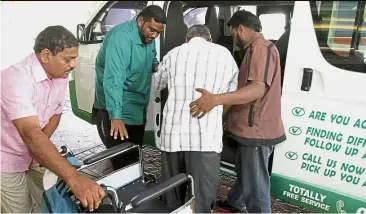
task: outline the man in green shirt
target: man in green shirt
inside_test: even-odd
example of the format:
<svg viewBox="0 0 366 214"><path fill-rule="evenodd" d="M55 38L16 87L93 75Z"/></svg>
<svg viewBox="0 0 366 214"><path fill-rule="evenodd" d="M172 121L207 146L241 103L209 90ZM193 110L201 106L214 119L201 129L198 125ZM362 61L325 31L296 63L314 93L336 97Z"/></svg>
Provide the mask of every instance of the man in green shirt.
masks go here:
<svg viewBox="0 0 366 214"><path fill-rule="evenodd" d="M127 140L137 144L142 145L145 128L146 118L146 113L150 97L151 79L152 72L156 71L159 62L156 60L156 53L155 40L163 30L166 22L166 17L163 11L159 6L153 5L147 7L139 13L136 19L117 25L106 34L103 43L96 60L96 68L95 101L94 106L97 111L97 116L98 130L102 137L103 142L107 148L115 146ZM138 154L132 152L112 158L112 164L115 170L123 167L131 163L137 158Z"/></svg>

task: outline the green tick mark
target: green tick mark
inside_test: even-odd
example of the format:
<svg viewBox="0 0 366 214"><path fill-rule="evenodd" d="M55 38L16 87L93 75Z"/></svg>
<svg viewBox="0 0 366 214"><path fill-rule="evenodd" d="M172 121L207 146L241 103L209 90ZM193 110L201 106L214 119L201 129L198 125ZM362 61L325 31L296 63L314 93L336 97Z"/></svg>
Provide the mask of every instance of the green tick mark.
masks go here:
<svg viewBox="0 0 366 214"><path fill-rule="evenodd" d="M303 108L299 107L296 107L292 109L292 114L295 116L300 117L304 115L305 114L305 110Z"/></svg>
<svg viewBox="0 0 366 214"><path fill-rule="evenodd" d="M291 134L296 136L301 134L302 132L301 128L296 126L293 126L289 128L290 135Z"/></svg>
<svg viewBox="0 0 366 214"><path fill-rule="evenodd" d="M285 154L286 158L288 158L290 160L295 160L299 157L298 156L296 152L292 152L290 151L286 153Z"/></svg>

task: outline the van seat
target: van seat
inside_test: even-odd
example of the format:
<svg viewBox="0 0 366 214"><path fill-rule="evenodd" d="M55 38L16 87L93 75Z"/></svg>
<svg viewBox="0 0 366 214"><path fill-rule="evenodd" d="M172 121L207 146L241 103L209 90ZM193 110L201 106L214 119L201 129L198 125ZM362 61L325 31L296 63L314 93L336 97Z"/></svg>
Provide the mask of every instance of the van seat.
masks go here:
<svg viewBox="0 0 366 214"><path fill-rule="evenodd" d="M288 46L289 39L290 33L290 29L287 29L283 34L277 41L275 44L278 50L280 56L281 74L281 87L282 89L283 83L284 73L286 61Z"/></svg>
<svg viewBox="0 0 366 214"><path fill-rule="evenodd" d="M211 6L209 7L208 7L205 18L205 24L208 28L210 30L212 41L215 43L217 43L221 35L220 31L220 27L219 23L218 16L215 6Z"/></svg>
<svg viewBox="0 0 366 214"><path fill-rule="evenodd" d="M182 3L178 1L172 1L168 9L166 25L165 34L165 40L164 49L162 55L163 56L167 54L172 49L185 43L187 30L187 26L184 22L183 16L183 12Z"/></svg>
<svg viewBox="0 0 366 214"><path fill-rule="evenodd" d="M227 48L230 52L231 53L233 53L233 37L231 36L220 36L220 38L218 40L217 44L221 45Z"/></svg>

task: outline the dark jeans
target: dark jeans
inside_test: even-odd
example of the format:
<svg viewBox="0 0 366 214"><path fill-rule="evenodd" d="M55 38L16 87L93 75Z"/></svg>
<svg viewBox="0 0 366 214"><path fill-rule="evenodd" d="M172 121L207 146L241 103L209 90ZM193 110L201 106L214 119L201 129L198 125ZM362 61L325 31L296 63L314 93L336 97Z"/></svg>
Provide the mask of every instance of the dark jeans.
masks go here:
<svg viewBox="0 0 366 214"><path fill-rule="evenodd" d="M142 146L143 142L144 135L145 129L145 125L129 125L125 124L128 133L129 139L121 140L120 136L116 139L112 136L110 136L110 130L111 126L107 110L103 110L97 109L97 115L98 131L102 139L104 145L108 148L118 145L127 141L131 142L138 145ZM112 158L111 160L114 170L120 169L133 163L137 162L139 155L138 150L130 150L126 152Z"/></svg>
<svg viewBox="0 0 366 214"><path fill-rule="evenodd" d="M260 146L256 147L243 145L238 142L238 151L236 159L235 170L237 174L237 179L228 194L227 200L230 205L240 210L242 210L246 208L249 213L271 213L270 188L270 178L268 170L268 166L269 158L274 148L273 146ZM233 140L231 137L229 140Z"/></svg>
<svg viewBox="0 0 366 214"><path fill-rule="evenodd" d="M161 151L161 161L162 181L166 180L180 173L186 173L192 176L194 181L195 209L194 207L196 213L211 213L211 211L214 207L216 201L217 187L219 183L220 157L220 153L210 152L194 152L196 151L188 152L167 152ZM181 186L163 195L163 201L174 209L183 205L186 199L187 185L181 185Z"/></svg>

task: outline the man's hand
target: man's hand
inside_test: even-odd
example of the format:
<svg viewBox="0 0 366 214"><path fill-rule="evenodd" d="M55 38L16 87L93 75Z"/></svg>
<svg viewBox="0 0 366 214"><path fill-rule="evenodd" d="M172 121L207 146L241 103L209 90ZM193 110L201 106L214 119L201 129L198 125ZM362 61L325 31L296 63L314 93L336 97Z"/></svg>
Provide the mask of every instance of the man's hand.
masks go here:
<svg viewBox="0 0 366 214"><path fill-rule="evenodd" d="M104 197L105 193L102 187L100 186L94 181L85 176L79 175L78 175L67 181L69 182L67 182L71 190L77 199L81 202L84 207L89 209L89 211L93 211L93 210L98 208L101 201Z"/></svg>
<svg viewBox="0 0 366 214"><path fill-rule="evenodd" d="M226 131L228 130L228 121L224 121L223 124L223 130Z"/></svg>
<svg viewBox="0 0 366 214"><path fill-rule="evenodd" d="M158 68L159 64L155 64L153 65L154 69L153 67L153 73L157 72L158 70Z"/></svg>
<svg viewBox="0 0 366 214"><path fill-rule="evenodd" d="M121 137L121 140L128 139L128 135L127 130L123 121L121 120L111 120L111 123L110 136L114 136L114 139L117 139L119 133Z"/></svg>
<svg viewBox="0 0 366 214"><path fill-rule="evenodd" d="M191 112L193 117L197 117L197 115L199 119L203 117L206 113L213 109L216 105L215 100L215 95L211 93L204 89L199 88L195 91L202 93L202 96L198 99L191 103L190 102Z"/></svg>
<svg viewBox="0 0 366 214"><path fill-rule="evenodd" d="M221 94L212 94L204 89L195 89L203 95L201 97L190 104L192 116L196 117L198 114L200 119L208 112L218 105L235 105L246 104L254 101L263 97L265 92L266 86L265 82L257 81L251 81L250 84L235 91Z"/></svg>

